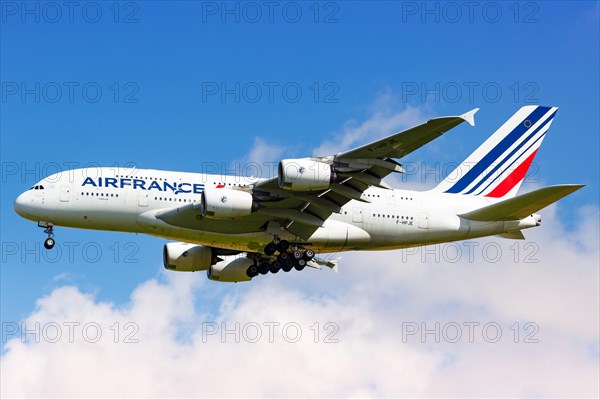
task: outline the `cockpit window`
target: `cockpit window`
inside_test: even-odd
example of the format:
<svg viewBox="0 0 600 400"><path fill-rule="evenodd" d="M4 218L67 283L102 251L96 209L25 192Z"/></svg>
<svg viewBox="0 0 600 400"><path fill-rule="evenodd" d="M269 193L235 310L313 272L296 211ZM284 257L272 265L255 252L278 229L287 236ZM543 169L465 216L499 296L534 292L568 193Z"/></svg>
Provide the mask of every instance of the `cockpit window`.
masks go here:
<svg viewBox="0 0 600 400"><path fill-rule="evenodd" d="M30 188L30 190L44 190L44 186L42 185L37 185L35 186Z"/></svg>

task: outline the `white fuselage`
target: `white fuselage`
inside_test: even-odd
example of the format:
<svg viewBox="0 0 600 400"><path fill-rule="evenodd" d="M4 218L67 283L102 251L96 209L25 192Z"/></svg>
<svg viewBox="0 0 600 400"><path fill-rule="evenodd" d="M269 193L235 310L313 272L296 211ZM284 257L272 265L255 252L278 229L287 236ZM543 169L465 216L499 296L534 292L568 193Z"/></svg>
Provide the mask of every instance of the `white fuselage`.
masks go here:
<svg viewBox="0 0 600 400"><path fill-rule="evenodd" d="M19 196L14 205L16 211L22 216L33 221L68 227L101 230L143 233L185 242L227 249L254 252L259 251L273 239L273 233L262 230L247 232L236 230L236 219L220 220L220 224L228 225L227 233L218 233L169 225L155 216L158 212L197 203L205 187L230 187L250 185L261 180L256 178L151 170L138 170L122 174L115 168L99 168L91 170L72 170L50 176ZM367 202L351 201L343 206L340 213L333 213L322 226L316 229L308 241L316 252L355 250L397 249L499 234L536 226L535 217L530 217L519 221L485 222L470 221L457 216L491 204L486 198L428 191L394 190L371 187L361 195ZM299 240L292 234L283 230L279 236L290 241Z"/></svg>

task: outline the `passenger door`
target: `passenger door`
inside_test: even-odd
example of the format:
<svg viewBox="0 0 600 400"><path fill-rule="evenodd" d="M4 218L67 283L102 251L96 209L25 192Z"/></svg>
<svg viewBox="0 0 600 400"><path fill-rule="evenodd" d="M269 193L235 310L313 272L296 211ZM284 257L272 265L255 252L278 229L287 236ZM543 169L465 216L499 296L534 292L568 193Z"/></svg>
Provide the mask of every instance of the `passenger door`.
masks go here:
<svg viewBox="0 0 600 400"><path fill-rule="evenodd" d="M147 207L149 204L149 197L147 192L145 191L140 190L138 196L138 205L141 207Z"/></svg>
<svg viewBox="0 0 600 400"><path fill-rule="evenodd" d="M60 188L60 201L63 202L69 202L70 200L70 186L66 185L62 185Z"/></svg>

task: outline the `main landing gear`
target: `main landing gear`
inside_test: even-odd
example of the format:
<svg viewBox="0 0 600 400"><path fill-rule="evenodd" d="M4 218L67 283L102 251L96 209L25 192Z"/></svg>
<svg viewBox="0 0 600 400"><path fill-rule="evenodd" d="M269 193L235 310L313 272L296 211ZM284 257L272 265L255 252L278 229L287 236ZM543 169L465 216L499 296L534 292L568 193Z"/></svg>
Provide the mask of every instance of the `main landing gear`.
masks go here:
<svg viewBox="0 0 600 400"><path fill-rule="evenodd" d="M49 250L53 248L55 244L55 241L53 237L54 233L53 232L53 225L48 223L44 223L46 224L38 224L38 226L45 228L44 231L48 236L44 242L44 247Z"/></svg>
<svg viewBox="0 0 600 400"><path fill-rule="evenodd" d="M293 269L300 271L304 269L308 261L312 260L315 255L314 250L300 248L296 245L292 246L287 240L281 240L267 244L264 250L264 254L269 257L273 257L277 252L279 253L273 261L267 260L256 260L255 264L250 266L246 272L249 277L253 278L259 274L264 275L270 272L274 274L280 271L289 272Z"/></svg>

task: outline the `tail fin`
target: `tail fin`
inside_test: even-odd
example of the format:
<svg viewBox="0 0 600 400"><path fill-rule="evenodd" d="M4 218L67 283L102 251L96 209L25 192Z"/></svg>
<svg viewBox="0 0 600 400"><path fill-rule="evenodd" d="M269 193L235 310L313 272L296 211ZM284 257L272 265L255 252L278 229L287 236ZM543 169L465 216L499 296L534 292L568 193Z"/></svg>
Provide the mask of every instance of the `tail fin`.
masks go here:
<svg viewBox="0 0 600 400"><path fill-rule="evenodd" d="M515 196L556 113L558 107L526 106L520 109L461 164L438 185L435 190L452 193L501 199L511 198Z"/></svg>

